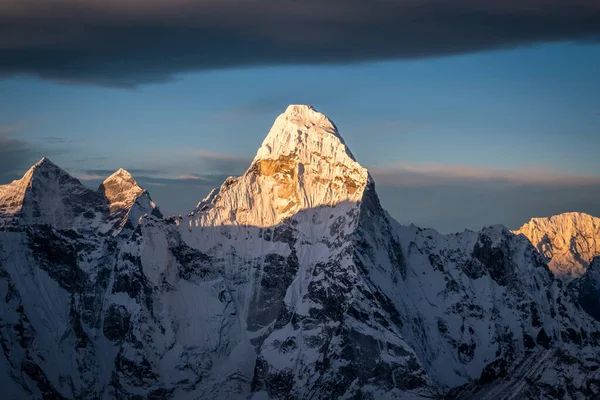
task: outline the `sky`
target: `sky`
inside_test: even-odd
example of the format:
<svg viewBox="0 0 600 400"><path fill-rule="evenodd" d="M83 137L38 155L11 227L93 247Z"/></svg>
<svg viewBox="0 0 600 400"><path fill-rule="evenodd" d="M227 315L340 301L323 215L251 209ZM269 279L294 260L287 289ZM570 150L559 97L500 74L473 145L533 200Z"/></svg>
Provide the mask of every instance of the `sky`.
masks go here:
<svg viewBox="0 0 600 400"><path fill-rule="evenodd" d="M374 10L362 0L336 0L320 6L309 1L298 4L260 0L261 11L242 19L222 2L157 0L101 3L95 0L47 0L56 6L50 11L40 8L44 2L3 0L0 4L0 139L0 185L19 177L43 155L92 187L123 166L146 188L165 214L185 213L228 176L243 174L277 116L290 104L310 104L333 120L358 161L372 172L382 204L399 222L453 232L499 223L515 229L531 218L576 210L600 216L600 5L595 1L567 0L487 2L463 0L436 1L382 0Z"/></svg>

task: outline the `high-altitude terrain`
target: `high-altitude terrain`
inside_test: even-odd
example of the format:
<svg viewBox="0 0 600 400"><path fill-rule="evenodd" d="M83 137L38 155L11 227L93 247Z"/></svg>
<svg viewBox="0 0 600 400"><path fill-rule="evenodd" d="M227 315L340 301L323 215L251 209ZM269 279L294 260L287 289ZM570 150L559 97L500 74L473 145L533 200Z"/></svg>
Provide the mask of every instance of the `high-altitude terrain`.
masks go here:
<svg viewBox="0 0 600 400"><path fill-rule="evenodd" d="M554 276L547 264L548 254L541 254L524 235L516 235L501 225L449 235L413 226L401 226L381 208L372 177L354 158L333 122L310 106L292 105L278 118L244 175L229 178L186 216L164 218L149 196L124 169L117 171L94 192L45 158L35 165L19 180L0 188L0 381L4 398L92 399L440 399L444 398L485 399L597 398L600 394L600 324L595 306L600 292L600 258L582 276L567 283Z"/></svg>
<svg viewBox="0 0 600 400"><path fill-rule="evenodd" d="M528 237L543 256L549 267L555 275L568 279L582 276L595 256L600 255L600 219L584 213L571 212L544 218L534 218L517 230L516 234L521 233Z"/></svg>

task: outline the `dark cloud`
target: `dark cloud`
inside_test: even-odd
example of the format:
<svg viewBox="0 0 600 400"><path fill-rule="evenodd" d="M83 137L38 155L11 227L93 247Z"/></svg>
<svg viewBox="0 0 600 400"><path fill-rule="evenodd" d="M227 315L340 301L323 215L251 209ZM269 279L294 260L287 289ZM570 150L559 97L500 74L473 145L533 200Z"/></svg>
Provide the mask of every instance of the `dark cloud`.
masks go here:
<svg viewBox="0 0 600 400"><path fill-rule="evenodd" d="M17 174L37 161L36 158L39 154L38 150L31 144L25 141L12 138L7 135L0 134L0 184L5 183L17 178Z"/></svg>
<svg viewBox="0 0 600 400"><path fill-rule="evenodd" d="M7 183L15 179L19 179L25 171L31 167L36 162L45 156L51 157L66 152L67 149L55 146L48 148L40 145L20 138L15 138L12 134L18 130L11 128L0 129L0 184Z"/></svg>
<svg viewBox="0 0 600 400"><path fill-rule="evenodd" d="M132 87L141 83L167 81L175 74L187 71L263 65L290 64L347 63L375 60L430 57L512 47L554 41L598 41L600 34L600 3L596 0L334 0L327 1L243 0L144 0L61 0L47 1L25 0L5 0L0 3L0 75L28 74L67 83L89 83Z"/></svg>

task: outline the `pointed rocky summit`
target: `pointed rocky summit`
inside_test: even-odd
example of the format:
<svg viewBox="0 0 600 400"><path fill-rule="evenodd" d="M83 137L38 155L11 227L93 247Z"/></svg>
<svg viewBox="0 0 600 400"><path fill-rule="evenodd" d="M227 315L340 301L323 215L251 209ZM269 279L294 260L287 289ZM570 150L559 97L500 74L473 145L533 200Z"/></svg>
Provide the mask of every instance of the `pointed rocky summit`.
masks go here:
<svg viewBox="0 0 600 400"><path fill-rule="evenodd" d="M162 217L156 205L151 199L147 191L141 188L129 172L121 168L106 179L100 186L98 190L108 201L111 215L125 215L124 223L128 218L134 226L137 225L141 216L151 213L158 217Z"/></svg>
<svg viewBox="0 0 600 400"><path fill-rule="evenodd" d="M100 186L99 191L104 194L110 205L110 209L111 213L124 209L128 210L134 203L138 196L140 196L144 191L137 183L129 172L121 168L106 179Z"/></svg>
<svg viewBox="0 0 600 400"><path fill-rule="evenodd" d="M202 224L228 224L234 222L257 226L273 225L301 210L322 206L331 206L345 202L359 203L366 187L371 181L367 170L356 162L333 122L310 106L304 105L291 105L277 119L258 151L248 171L241 177L228 179L212 197L211 208L203 202L204 213L196 215L203 220ZM235 215L224 211L235 209Z"/></svg>
<svg viewBox="0 0 600 400"><path fill-rule="evenodd" d="M84 186L77 180L48 159L44 157L29 169L22 178L7 185L0 186L0 215L11 216L14 222L16 217L25 224L49 224L59 228L70 226L76 217L83 214L87 211L97 210L102 203L101 199L95 192Z"/></svg>

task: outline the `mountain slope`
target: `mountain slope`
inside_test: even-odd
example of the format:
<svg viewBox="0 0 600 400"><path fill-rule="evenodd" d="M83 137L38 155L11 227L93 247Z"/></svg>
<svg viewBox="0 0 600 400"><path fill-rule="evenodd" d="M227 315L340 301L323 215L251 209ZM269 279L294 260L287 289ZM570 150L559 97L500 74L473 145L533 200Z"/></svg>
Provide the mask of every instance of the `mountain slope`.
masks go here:
<svg viewBox="0 0 600 400"><path fill-rule="evenodd" d="M14 394L15 398L34 397L78 397L131 398L136 395L162 398L168 394L203 397L218 390L225 397L239 392L237 381L229 377L240 375L242 380L250 381L253 365L252 351L239 328L239 322L222 279L199 270L189 273L190 264L200 265L206 262L205 256L186 247L178 241L176 232L164 232L162 223L151 218L127 240L106 236L74 237L74 233L39 227L31 228L24 233L0 233L2 268L0 272L1 288L9 300L2 308L1 335L4 351L4 367L12 372L3 376L3 381L12 375L12 380L23 388ZM229 370L223 371L230 356L236 360ZM168 272L155 281L157 267ZM238 356L250 351L250 356ZM244 371L244 359L249 364ZM179 261L185 260L185 268Z"/></svg>
<svg viewBox="0 0 600 400"><path fill-rule="evenodd" d="M293 105L278 117L246 173L227 180L186 217L163 219L147 193L122 169L107 179L97 192L81 189L79 182L52 164L42 180L28 178L0 188L0 220L7 221L0 230L0 314L0 382L10 398L76 398L355 399L481 398L489 393L494 398L592 397L600 395L597 374L600 350L600 323L587 314L581 294L594 285L578 279L568 286L553 276L539 253L525 237L498 226L451 235L398 224L382 209L370 173L355 160L332 121L309 106Z"/></svg>
<svg viewBox="0 0 600 400"><path fill-rule="evenodd" d="M600 255L600 219L583 213L565 213L559 215L543 218L534 218L517 230L515 234L524 234L534 245L544 257L550 268L556 276L567 278L575 278L583 275L594 256Z"/></svg>
<svg viewBox="0 0 600 400"><path fill-rule="evenodd" d="M318 399L350 397L368 393L380 398L408 393L414 397L433 397L437 390L400 334L398 317L389 300L367 277L369 265L357 265L361 215L370 211L362 206L367 197L374 196L374 185L367 171L356 162L331 121L309 106L290 106L276 121L247 172L240 177L228 179L194 215L177 222L185 242L213 257L214 268L221 271L230 284L232 295L258 355L252 391L277 398ZM393 263L397 263L395 254L385 254ZM220 236L214 237L215 225L219 227Z"/></svg>
<svg viewBox="0 0 600 400"><path fill-rule="evenodd" d="M586 272L582 277L571 282L569 286L572 293L577 299L582 308L596 320L600 321L600 256L596 256L592 261Z"/></svg>
<svg viewBox="0 0 600 400"><path fill-rule="evenodd" d="M134 227L138 225L140 217L146 214L151 214L159 218L163 217L156 205L151 199L147 191L138 186L136 182L129 172L123 169L120 169L105 180L100 186L98 190L104 197L107 201L111 218L122 219L119 225L122 229L128 222Z"/></svg>
<svg viewBox="0 0 600 400"><path fill-rule="evenodd" d="M49 224L59 228L68 228L80 225L90 225L89 220L97 219L102 212L103 201L100 194L89 189L54 164L48 158L44 158L28 170L22 178L7 185L0 186L0 226L40 224Z"/></svg>
<svg viewBox="0 0 600 400"><path fill-rule="evenodd" d="M405 310L414 310L412 324L405 334L432 377L446 388L454 388L450 393L450 398L520 398L533 399L550 397L557 393L567 394L573 398L590 398L599 395L596 370L600 364L597 351L600 344L600 326L580 306L579 302L562 282L553 276L541 257L526 238L514 235L500 225L474 232L446 235L414 227L398 227L409 267L404 296Z"/></svg>

